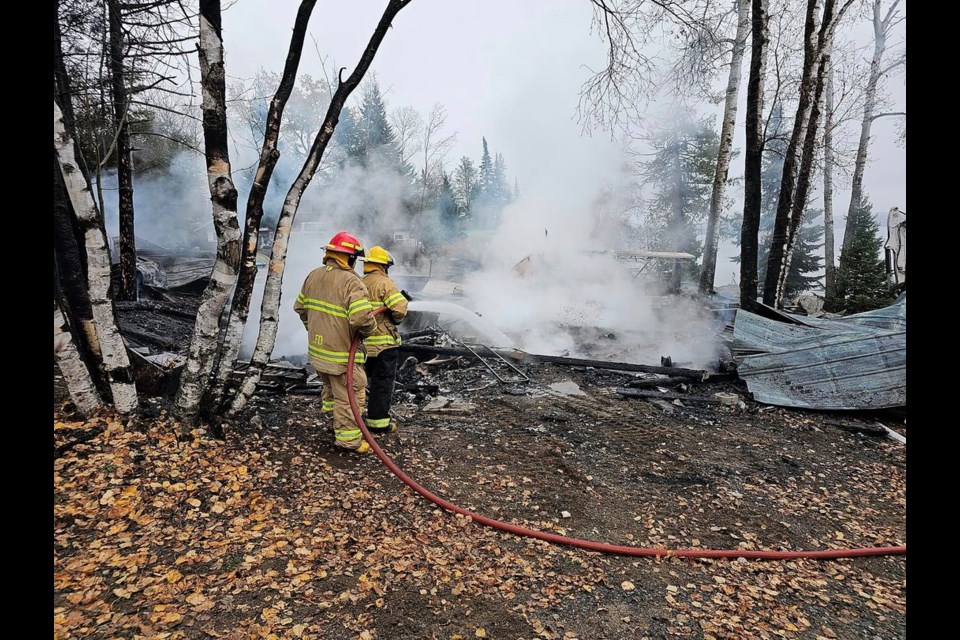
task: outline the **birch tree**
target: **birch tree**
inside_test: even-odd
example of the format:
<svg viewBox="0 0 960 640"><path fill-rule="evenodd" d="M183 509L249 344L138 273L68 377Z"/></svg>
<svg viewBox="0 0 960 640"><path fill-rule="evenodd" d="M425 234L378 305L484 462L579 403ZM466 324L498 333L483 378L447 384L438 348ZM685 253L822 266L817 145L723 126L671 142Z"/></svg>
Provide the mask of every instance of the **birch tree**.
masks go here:
<svg viewBox="0 0 960 640"><path fill-rule="evenodd" d="M137 393L126 349L117 327L112 300L110 258L100 212L96 205L86 179L79 169L74 153L74 137L67 132L59 105L54 100L54 142L55 156L84 240L87 260L87 279L93 322L114 407L121 413L130 413L138 407Z"/></svg>
<svg viewBox="0 0 960 640"><path fill-rule="evenodd" d="M833 169L834 165L833 136L835 106L834 101L834 66L832 62L827 69L826 104L824 130L824 165L823 169L824 189L823 199L824 211L824 291L825 298L834 298L836 272L833 205Z"/></svg>
<svg viewBox="0 0 960 640"><path fill-rule="evenodd" d="M188 415L195 415L203 395L211 381L218 343L220 317L238 277L241 253L239 228L237 218L237 192L232 179L228 148L228 136L225 93L224 49L221 34L221 13L219 0L199 0L200 37L198 50L201 74L203 127L208 183L213 211L213 220L217 238L217 254L210 280L201 298L194 331L176 400L178 408Z"/></svg>
<svg viewBox="0 0 960 640"><path fill-rule="evenodd" d="M307 28L316 0L303 0L299 7L282 77L268 110L259 162L247 200L240 270L234 294L224 339L220 351L214 386L211 390L211 407L220 405L226 393L229 377L240 349L242 336L246 324L257 271L256 261L260 225L264 214L263 203L275 168L281 154L278 148L279 133L284 110L294 88Z"/></svg>
<svg viewBox="0 0 960 640"><path fill-rule="evenodd" d="M345 69L340 70L339 81L323 122L300 172L287 193L277 224L260 312L260 329L249 367L228 411L231 416L242 410L254 392L274 347L278 328L282 280L291 229L303 194L313 177L335 130L340 114L348 97L357 87L369 68L394 18L412 0L390 0L356 67L345 81L341 75Z"/></svg>
<svg viewBox="0 0 960 640"><path fill-rule="evenodd" d="M836 0L824 0L822 10L820 0L808 0L805 19L803 69L798 91L799 97L793 129L786 152L777 212L764 286L763 299L765 305L782 307L783 286L789 269L789 262L806 199L818 123L821 110L826 61L828 61L830 46L837 23L855 0L845 0L838 9Z"/></svg>
<svg viewBox="0 0 960 640"><path fill-rule="evenodd" d="M72 333L64 315L61 310L60 305L55 299L54 304L54 352L61 371L64 377L71 399L81 416L87 417L103 406L103 402L98 392L91 376L72 337Z"/></svg>
<svg viewBox="0 0 960 640"><path fill-rule="evenodd" d="M431 183L437 185L438 191L443 179L443 164L446 155L456 139L456 132L449 134L443 133L447 117L446 109L437 102L432 108L421 131L421 138L419 145L422 155L422 164L420 168L420 179L421 185L418 211L416 218L416 238L422 238L422 219L426 196L430 187Z"/></svg>
<svg viewBox="0 0 960 640"><path fill-rule="evenodd" d="M883 78L905 63L905 57L900 56L888 65L883 66L883 59L887 49L887 41L893 27L902 20L897 11L900 0L893 0L885 13L882 10L882 0L872 0L872 18L874 38L874 47L866 86L859 141L854 166L849 207L846 219L843 246L845 252L848 248L850 236L849 232L853 214L858 210L864 197L863 190L863 181L868 155L872 124L878 118L888 116L905 116L905 113L876 113L880 85Z"/></svg>
<svg viewBox="0 0 960 640"><path fill-rule="evenodd" d="M726 89L718 151L709 209L703 258L698 290L702 294L713 294L719 236L718 226L733 148L733 135L736 118L743 57L749 28L750 5L748 0L736 0L737 16L737 26L732 49L729 75Z"/></svg>

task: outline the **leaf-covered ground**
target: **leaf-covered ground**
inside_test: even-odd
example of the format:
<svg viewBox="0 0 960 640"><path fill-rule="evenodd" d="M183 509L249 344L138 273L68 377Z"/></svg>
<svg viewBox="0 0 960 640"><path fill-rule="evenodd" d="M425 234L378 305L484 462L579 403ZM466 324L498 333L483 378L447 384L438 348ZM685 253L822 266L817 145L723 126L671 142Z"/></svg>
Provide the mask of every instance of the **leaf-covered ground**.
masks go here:
<svg viewBox="0 0 960 640"><path fill-rule="evenodd" d="M243 420L227 428L225 441L175 422L157 400L137 420L72 420L62 401L55 406L54 633L57 638L308 638L338 639L457 638L555 639L686 638L906 638L904 556L822 561L748 561L632 558L599 554L505 534L441 510L407 488L373 456L361 458L334 450L331 436L317 416L317 396L260 397ZM499 385L477 390L484 372L454 364L432 368L424 377L461 402L427 411L424 397L398 394L401 429L380 443L409 474L447 499L492 517L569 535L635 546L679 548L813 549L905 544L905 446L889 440L868 437L834 426L850 416L685 403L668 406L615 398L616 374L544 366L530 372L539 382L525 394L507 395ZM587 395L564 395L548 390L552 381L576 382Z"/></svg>

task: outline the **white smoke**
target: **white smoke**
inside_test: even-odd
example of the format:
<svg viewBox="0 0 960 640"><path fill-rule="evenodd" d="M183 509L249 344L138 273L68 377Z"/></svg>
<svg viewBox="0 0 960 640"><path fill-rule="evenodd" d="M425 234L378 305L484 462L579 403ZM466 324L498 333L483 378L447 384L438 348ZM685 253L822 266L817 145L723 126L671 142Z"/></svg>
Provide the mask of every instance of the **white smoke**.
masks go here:
<svg viewBox="0 0 960 640"><path fill-rule="evenodd" d="M650 279L634 276L641 264L618 259L614 251L638 249L633 225L623 212L630 195L628 183L595 185L597 197L565 197L563 191L527 195L505 209L500 226L486 246L484 270L468 275L463 286L472 307L501 330L516 337L519 348L535 353L657 364L662 356L700 367L715 362L720 350L712 318L695 301L682 297L651 294ZM657 263L647 268L655 280Z"/></svg>

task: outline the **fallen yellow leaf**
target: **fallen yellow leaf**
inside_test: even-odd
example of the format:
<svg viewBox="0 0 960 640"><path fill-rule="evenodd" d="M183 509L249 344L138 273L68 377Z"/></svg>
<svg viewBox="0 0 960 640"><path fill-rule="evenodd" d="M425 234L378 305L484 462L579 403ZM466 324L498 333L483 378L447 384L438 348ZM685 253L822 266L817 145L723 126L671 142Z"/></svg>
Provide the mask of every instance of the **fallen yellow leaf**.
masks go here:
<svg viewBox="0 0 960 640"><path fill-rule="evenodd" d="M635 585L631 582L629 581L625 581L621 583L621 585L622 589L626 591L635 590Z"/></svg>
<svg viewBox="0 0 960 640"><path fill-rule="evenodd" d="M487 636L486 632L484 628L477 628L475 632L475 636L481 638L486 638Z"/></svg>

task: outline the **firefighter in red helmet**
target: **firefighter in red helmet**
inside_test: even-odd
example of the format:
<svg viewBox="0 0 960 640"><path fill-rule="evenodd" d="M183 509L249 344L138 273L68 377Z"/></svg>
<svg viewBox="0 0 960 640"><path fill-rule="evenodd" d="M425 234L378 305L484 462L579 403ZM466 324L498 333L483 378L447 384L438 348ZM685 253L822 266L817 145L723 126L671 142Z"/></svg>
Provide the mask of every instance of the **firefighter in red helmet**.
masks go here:
<svg viewBox="0 0 960 640"><path fill-rule="evenodd" d="M294 306L308 332L308 351L311 363L317 371L322 383L322 411L332 413L336 446L365 454L371 450L353 418L347 392L346 372L350 346L355 335L368 336L377 330L377 324L366 288L354 268L356 258L364 256L364 249L361 242L347 231L335 235L325 247L323 266L313 270L306 278ZM362 365L365 361L365 351L357 350L353 373L353 389L362 411L365 403L367 378Z"/></svg>

